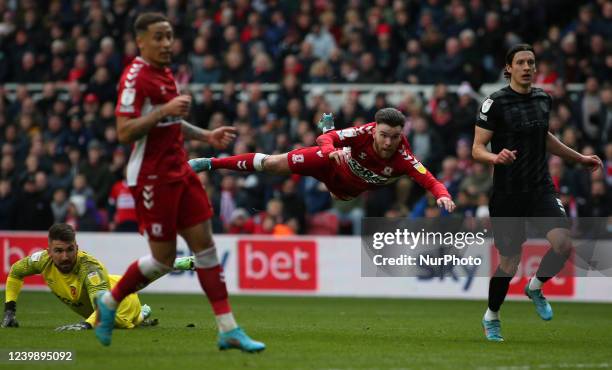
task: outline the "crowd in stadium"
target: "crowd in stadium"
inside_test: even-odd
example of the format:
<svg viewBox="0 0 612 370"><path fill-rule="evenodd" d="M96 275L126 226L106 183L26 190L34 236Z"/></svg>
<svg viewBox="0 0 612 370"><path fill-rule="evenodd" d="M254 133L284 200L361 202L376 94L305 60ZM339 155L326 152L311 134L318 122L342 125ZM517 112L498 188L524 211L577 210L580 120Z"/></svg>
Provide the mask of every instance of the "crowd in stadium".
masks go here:
<svg viewBox="0 0 612 370"><path fill-rule="evenodd" d="M492 184L491 169L471 160L471 138L480 101L476 93L483 83L501 82L505 49L520 41L532 43L537 55L537 82L546 85L554 100L549 129L569 146L585 153L599 154L605 162L604 169L592 173L552 156L548 168L569 216L609 216L612 197L612 91L610 75L612 68L612 1L600 0L578 6L574 1L499 1L462 0L286 1L279 0L193 1L68 1L0 0L0 82L19 84L11 94L0 84L0 230L47 229L52 223L66 221L82 231L135 231L136 224L133 200L123 179L130 148L118 143L115 122L116 84L123 67L138 54L131 23L140 12L155 10L169 15L175 30L172 68L179 84L202 83L188 120L202 127L213 128L232 123L240 133L231 148L222 153L198 142L185 143L190 156L214 156L249 152L282 153L300 146L315 146L316 123L324 112L333 111L337 129L371 122L377 109L390 105L383 93L377 95L373 106L362 106L357 92L348 95L338 110L334 110L320 89L305 93L303 83L375 83L435 84L431 99L407 92L397 108L406 114L405 132L417 157L447 186L458 206L457 213L487 217L488 192ZM219 171L200 175L215 208L214 232L277 234L310 233L359 233L361 217L431 217L443 213L428 196L408 179L348 202L333 201L322 185L314 179L253 174L246 176ZM273 100L259 84L269 82L281 84ZM32 94L25 83L43 83L42 93ZM582 91L568 92L567 83L584 83ZM224 83L222 92L215 94L208 84ZM456 93L450 93L447 85L461 85Z"/></svg>

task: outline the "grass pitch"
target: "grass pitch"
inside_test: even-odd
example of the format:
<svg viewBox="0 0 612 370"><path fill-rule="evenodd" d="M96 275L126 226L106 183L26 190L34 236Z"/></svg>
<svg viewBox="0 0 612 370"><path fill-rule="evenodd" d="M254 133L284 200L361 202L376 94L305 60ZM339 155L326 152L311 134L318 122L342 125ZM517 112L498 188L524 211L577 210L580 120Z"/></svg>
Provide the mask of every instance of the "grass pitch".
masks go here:
<svg viewBox="0 0 612 370"><path fill-rule="evenodd" d="M544 322L537 317L530 302L506 302L503 309L502 321L505 343L489 343L484 338L480 323L486 303L466 301L326 298L232 297L232 304L239 322L253 338L264 341L269 347L266 351L254 355L216 349L214 320L205 298L197 295L141 294L141 302L149 304L160 324L156 327L114 331L112 346L105 348L98 344L92 331L55 333L53 328L68 323L76 322L80 319L48 292L23 292L19 300L17 316L21 326L17 329L0 329L0 349L20 350L28 348L42 350L59 349L76 351L76 360L72 364L54 363L0 364L1 369L42 369L46 368L83 369L363 369L500 369L612 368L612 304L553 303L555 318L550 322Z"/></svg>

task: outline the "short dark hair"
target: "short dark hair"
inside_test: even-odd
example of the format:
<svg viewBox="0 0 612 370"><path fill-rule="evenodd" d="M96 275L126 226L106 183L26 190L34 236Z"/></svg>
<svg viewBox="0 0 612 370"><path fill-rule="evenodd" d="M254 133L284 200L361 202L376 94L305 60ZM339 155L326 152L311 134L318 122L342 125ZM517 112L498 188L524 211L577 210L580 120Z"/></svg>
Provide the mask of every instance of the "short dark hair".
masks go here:
<svg viewBox="0 0 612 370"><path fill-rule="evenodd" d="M70 243L75 241L75 231L71 225L64 223L55 223L49 228L48 235L48 239L52 241L55 240Z"/></svg>
<svg viewBox="0 0 612 370"><path fill-rule="evenodd" d="M403 113L394 108L388 107L378 110L375 115L375 120L377 124L386 124L393 127L397 127L398 126L403 127L405 122L406 118Z"/></svg>
<svg viewBox="0 0 612 370"><path fill-rule="evenodd" d="M163 22L169 22L169 19L164 15L160 13L152 12L147 12L139 15L136 19L134 23L134 30L136 34L142 33L147 31L149 26L156 23Z"/></svg>
<svg viewBox="0 0 612 370"><path fill-rule="evenodd" d="M515 54L521 51L529 51L535 54L533 47L529 44L521 43L523 44L517 44L513 46L508 50L506 54L505 59L506 66L511 66ZM504 69L504 78L509 79L511 74L507 72L505 68Z"/></svg>

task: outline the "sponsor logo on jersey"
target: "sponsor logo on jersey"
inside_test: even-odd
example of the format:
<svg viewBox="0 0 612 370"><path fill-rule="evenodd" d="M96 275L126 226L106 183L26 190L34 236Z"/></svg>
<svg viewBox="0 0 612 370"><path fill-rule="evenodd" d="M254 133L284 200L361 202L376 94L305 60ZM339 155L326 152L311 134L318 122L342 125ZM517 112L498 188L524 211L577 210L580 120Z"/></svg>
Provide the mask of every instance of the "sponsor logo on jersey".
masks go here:
<svg viewBox="0 0 612 370"><path fill-rule="evenodd" d="M349 169L358 177L364 181L368 183L379 185L383 185L391 182L395 180L388 177L382 176L374 172L358 163L355 159L349 157L349 160L347 161Z"/></svg>
<svg viewBox="0 0 612 370"><path fill-rule="evenodd" d="M485 114L481 113L479 113L479 118L484 121L486 122L488 119L488 118Z"/></svg>

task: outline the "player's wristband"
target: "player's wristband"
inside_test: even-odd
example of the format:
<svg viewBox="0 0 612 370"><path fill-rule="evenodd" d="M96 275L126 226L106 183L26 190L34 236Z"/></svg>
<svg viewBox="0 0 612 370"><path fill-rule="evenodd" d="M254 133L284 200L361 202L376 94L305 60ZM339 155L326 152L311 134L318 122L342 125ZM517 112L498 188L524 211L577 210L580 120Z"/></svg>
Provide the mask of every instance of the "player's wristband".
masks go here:
<svg viewBox="0 0 612 370"><path fill-rule="evenodd" d="M5 308L4 310L5 312L10 311L16 312L16 302L14 301L8 301L10 302L5 302Z"/></svg>

